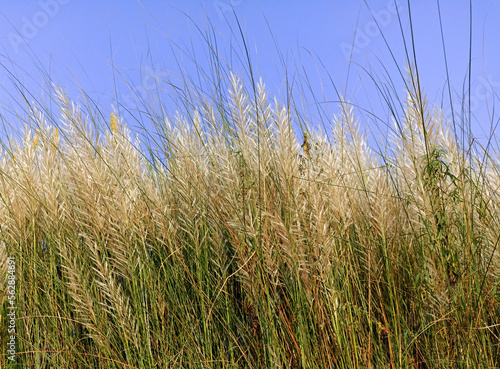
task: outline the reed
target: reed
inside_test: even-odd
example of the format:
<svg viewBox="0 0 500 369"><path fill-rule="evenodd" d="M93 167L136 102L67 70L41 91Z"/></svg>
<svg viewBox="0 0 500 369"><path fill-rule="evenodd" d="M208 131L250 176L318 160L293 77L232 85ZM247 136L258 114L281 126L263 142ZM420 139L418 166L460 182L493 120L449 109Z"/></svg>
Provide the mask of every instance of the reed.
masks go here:
<svg viewBox="0 0 500 369"><path fill-rule="evenodd" d="M59 114L39 105L29 106L30 118L18 118L26 127L21 143L3 143L0 165L0 269L5 276L7 256L16 257L18 363L37 368L235 368L293 367L298 368L412 367L416 368L499 367L500 265L500 210L498 194L500 175L496 150L473 143L464 146L440 112L430 110L419 83L416 68L408 65L403 113L393 116L394 127L384 143L385 154L370 146L351 104L342 98L339 103L341 111L327 133L299 109L293 96L283 103L268 96L264 83L253 76L247 84L220 63L213 63L213 95L187 85L179 99L184 102L173 116L152 109L143 113L156 129L148 137L146 151L116 111L108 123L89 106L74 105L62 90L54 91ZM0 346L6 347L9 336L2 328ZM1 367L10 367L5 353L0 359ZM2 291L3 313L8 307ZM304 132L297 131L294 121L301 124Z"/></svg>

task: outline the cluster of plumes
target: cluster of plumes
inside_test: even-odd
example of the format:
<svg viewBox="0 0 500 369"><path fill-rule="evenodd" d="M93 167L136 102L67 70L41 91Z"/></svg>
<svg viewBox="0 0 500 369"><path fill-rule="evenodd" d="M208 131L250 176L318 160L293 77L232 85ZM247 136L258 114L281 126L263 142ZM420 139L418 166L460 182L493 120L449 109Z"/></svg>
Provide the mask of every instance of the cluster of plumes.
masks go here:
<svg viewBox="0 0 500 369"><path fill-rule="evenodd" d="M500 268L499 252L493 250L500 233L497 189L500 184L498 165L489 155L460 149L438 113L430 114L417 103L417 97L409 93L404 117L395 123L387 158L378 156L368 147L348 102L341 102L342 114L333 121L331 136L315 131L300 138L294 128L292 112L277 102L270 104L263 83L258 85L255 97L249 95L237 78L233 76L230 105L223 108L204 104L188 118L178 115L176 119L163 122L163 153L147 161L117 115L112 115L111 128L102 138L89 121L60 91L61 124L55 129L46 123L43 113L33 109L33 116L38 128L27 130L21 143L3 151L0 164L0 219L3 244L30 243L34 226L38 242L32 246L39 249L49 234L65 261L64 272L73 291L75 306L92 316L93 308L72 253L84 244L103 291L114 304L114 312L127 322L127 302L121 293L119 279L125 278L132 265L162 246L175 256L190 238L195 245L203 237L209 237L216 256L228 241L234 245L240 273L250 282L259 252L270 275L276 275L279 268L285 266L296 268L305 280L326 281L346 250L342 246L353 228L367 239L412 248L424 233L431 243L443 242L441 233L447 232L448 242L457 244L455 251L464 252L466 239L456 225L461 221L467 229L481 230L483 258L494 261L491 267ZM201 236L197 223L207 218L210 229ZM106 263L96 247L105 244L109 252ZM448 217L441 223L435 213ZM432 172L431 163L439 168ZM430 259L430 268L437 268Z"/></svg>

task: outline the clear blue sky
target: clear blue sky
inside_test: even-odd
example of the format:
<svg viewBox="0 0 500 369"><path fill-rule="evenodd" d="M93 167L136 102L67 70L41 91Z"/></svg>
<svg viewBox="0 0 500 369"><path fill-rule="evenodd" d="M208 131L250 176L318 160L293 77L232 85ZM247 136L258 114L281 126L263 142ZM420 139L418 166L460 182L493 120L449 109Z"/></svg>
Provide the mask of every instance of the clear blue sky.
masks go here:
<svg viewBox="0 0 500 369"><path fill-rule="evenodd" d="M160 79L180 80L179 61L188 73L194 71L187 55L195 53L199 63L203 63L206 46L195 25L206 31L210 23L216 32L221 55L229 57L231 44L241 52L241 44L231 7L235 10L244 32L258 75L262 76L270 92L284 97L283 70L280 52L292 72L298 67L306 69L317 100L336 101L332 81L350 101L376 112L383 119L385 111L365 69L382 81L387 81L384 68L388 71L401 97L404 93L400 77L384 40L384 36L400 66L404 67L404 52L400 26L409 37L408 7L406 0L396 0L402 16L400 24L394 10L394 0L367 0L370 10L362 0L336 1L328 0L211 0L205 1L141 0L0 0L0 113L5 114L4 106L12 106L19 98L8 80L13 74L37 99L44 94L43 76L49 75L53 81L67 90L72 98L78 99L80 87L107 112L111 110L111 104L134 109L134 95L145 96L155 88L154 74ZM484 136L489 131L488 105L491 110L500 90L500 51L498 47L500 36L500 3L495 0L472 1L473 14L471 111L478 119L475 136ZM436 0L412 0L411 4L418 65L424 89L431 102L448 104L445 68ZM468 67L469 39L469 2L465 0L441 0L440 5L451 84L461 96ZM244 69L233 61L237 73L244 74ZM373 21L373 16L378 21L383 37ZM363 124L374 124L367 115ZM125 81L132 85L135 92L130 91ZM172 45L179 45L187 54ZM116 100L118 90L120 105Z"/></svg>

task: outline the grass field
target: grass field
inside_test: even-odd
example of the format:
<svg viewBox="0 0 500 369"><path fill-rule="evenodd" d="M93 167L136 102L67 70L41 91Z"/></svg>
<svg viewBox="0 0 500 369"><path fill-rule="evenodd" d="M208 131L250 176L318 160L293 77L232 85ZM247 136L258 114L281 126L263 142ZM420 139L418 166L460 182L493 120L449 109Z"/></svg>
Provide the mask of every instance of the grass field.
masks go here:
<svg viewBox="0 0 500 369"><path fill-rule="evenodd" d="M155 127L145 147L138 143L118 112L104 118L92 104L77 106L58 88L54 96L56 110L27 102L28 117L19 116L18 126L25 127L22 142L3 142L0 161L0 259L2 276L15 275L15 335L17 362L30 368L500 368L500 218L498 138L492 134L485 148L471 138L467 110L453 116L462 124L444 120L440 111L429 109L414 61L409 55L401 113L393 115L387 140L371 148L347 98L338 100L342 113L322 122L308 120L292 93L285 102L273 99L249 66L250 79L245 82L221 64L213 63L213 91L202 91L192 86L179 92L179 115L162 111L154 102L140 114ZM20 367L8 361L9 291L7 282L2 287L1 367Z"/></svg>

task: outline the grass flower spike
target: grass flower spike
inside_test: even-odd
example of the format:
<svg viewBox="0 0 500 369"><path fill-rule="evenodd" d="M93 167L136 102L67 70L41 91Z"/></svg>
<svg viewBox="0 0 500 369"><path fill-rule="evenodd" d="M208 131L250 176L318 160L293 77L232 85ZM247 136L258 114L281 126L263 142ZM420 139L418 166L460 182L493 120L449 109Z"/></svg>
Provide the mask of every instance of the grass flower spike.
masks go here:
<svg viewBox="0 0 500 369"><path fill-rule="evenodd" d="M110 123L111 131L114 134L118 133L117 132L117 118L115 114L113 113L111 113Z"/></svg>

